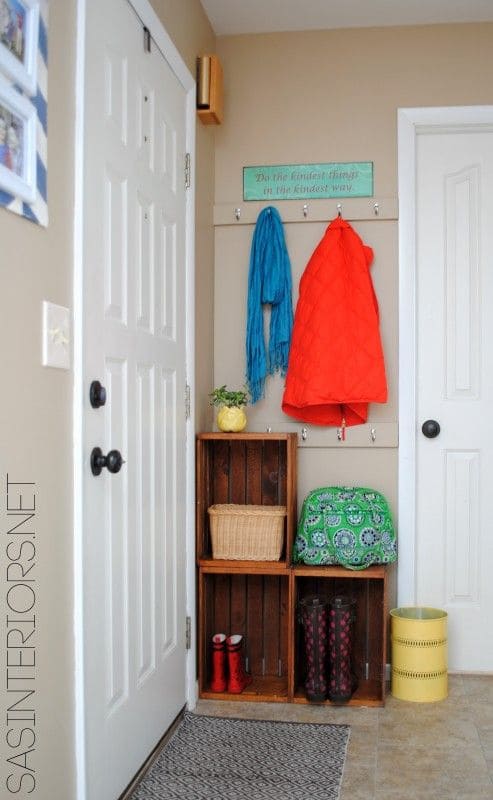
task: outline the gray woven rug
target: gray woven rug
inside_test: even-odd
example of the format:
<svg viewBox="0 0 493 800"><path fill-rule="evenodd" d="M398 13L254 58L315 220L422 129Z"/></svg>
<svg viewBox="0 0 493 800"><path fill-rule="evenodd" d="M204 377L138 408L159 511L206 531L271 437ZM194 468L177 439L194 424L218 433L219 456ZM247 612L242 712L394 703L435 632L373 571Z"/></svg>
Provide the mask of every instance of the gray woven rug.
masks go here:
<svg viewBox="0 0 493 800"><path fill-rule="evenodd" d="M132 796L132 800L338 800L349 734L349 726L276 722L209 717L186 713L182 722Z"/></svg>

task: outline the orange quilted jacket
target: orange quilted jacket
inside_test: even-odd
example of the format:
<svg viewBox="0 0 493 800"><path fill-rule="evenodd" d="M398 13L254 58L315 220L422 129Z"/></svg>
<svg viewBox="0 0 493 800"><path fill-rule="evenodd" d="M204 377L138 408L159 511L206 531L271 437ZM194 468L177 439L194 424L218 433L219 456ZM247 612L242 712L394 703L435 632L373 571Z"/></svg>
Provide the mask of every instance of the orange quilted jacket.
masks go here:
<svg viewBox="0 0 493 800"><path fill-rule="evenodd" d="M332 426L350 426L366 422L369 402L387 402L387 388L384 361L379 329L379 312L369 268L373 258L373 250L365 245L349 223L337 217L330 224L310 259L300 281L299 298L296 310L282 410L288 415L309 423Z"/></svg>

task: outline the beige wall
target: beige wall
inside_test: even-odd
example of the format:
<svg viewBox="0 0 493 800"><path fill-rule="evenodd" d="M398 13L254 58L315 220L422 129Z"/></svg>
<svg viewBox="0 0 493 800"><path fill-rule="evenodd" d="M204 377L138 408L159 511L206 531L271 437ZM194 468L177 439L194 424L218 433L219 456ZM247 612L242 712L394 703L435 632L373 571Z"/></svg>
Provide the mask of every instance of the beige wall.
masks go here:
<svg viewBox="0 0 493 800"><path fill-rule="evenodd" d="M373 160L375 164L375 193L384 195L397 193L396 136L396 108L401 107L492 103L491 83L493 23L477 25L453 25L400 28L363 29L229 37L219 37L218 48L225 74L225 122L218 131L216 157L216 202L238 199L241 195L241 168L244 164L297 162L331 160Z"/></svg>
<svg viewBox="0 0 493 800"><path fill-rule="evenodd" d="M493 71L493 24L346 30L229 37L218 38L218 50L225 74L225 120L217 134L215 203L231 203L231 217L235 206L242 204L242 166L247 165L360 161L374 161L375 197L397 196L397 111L398 107L485 104L492 103L491 78ZM244 377L245 310L249 252L253 225L216 226L215 325L215 384L242 384ZM359 448L329 447L304 448L299 451L299 495L301 500L309 489L333 483L367 484L386 493L396 513L397 489L397 447L382 448L377 445ZM398 222L380 220L354 222L356 229L374 249L375 257L372 272L381 310L381 323L389 385L389 402L384 406L372 405L369 419L378 423L396 423L398 418L397 380L398 286ZM323 234L325 224L308 221L284 226L292 263L295 302L298 282L309 256ZM290 420L281 413L282 381L278 378L268 380L266 398L249 411L249 429L285 428ZM273 202L283 215L283 202ZM393 586L391 602L396 600Z"/></svg>
<svg viewBox="0 0 493 800"><path fill-rule="evenodd" d="M43 228L0 208L0 347L2 370L2 389L0 399L0 616L2 620L0 628L0 796L34 797L38 800L73 800L75 796L75 760L73 572L72 421L72 372L41 367L41 301L46 299L72 308L74 178L73 174L74 136L76 29L76 0L55 0L50 3L49 32L49 112L48 167L49 227ZM10 749L6 743L5 710L14 700L5 690L6 659L5 628L7 584L6 532L13 522L6 514L6 473L12 481L35 482L36 504L36 565L31 574L36 580L36 696L35 751L27 756L27 764L36 770L37 789L28 796L32 784L25 779L19 794L6 793L5 780L10 772L20 774L23 770L7 769L6 759L21 752L22 748ZM213 258L212 205L214 157L214 132L197 125L197 291L199 296L197 330L197 381L200 397L205 398L212 380L212 332ZM192 72L196 53L214 49L214 37L198 0L155 0L154 5ZM10 504L18 503L22 491L24 507L32 497L32 488L11 487ZM208 403L198 401L199 426L205 427L209 416ZM27 751L32 738L26 733L21 743Z"/></svg>
<svg viewBox="0 0 493 800"><path fill-rule="evenodd" d="M48 193L50 221L47 229L0 208L0 347L2 370L2 390L0 400L0 516L3 530L0 548L0 616L1 620L0 679L0 793L2 797L27 797L28 793L6 794L5 780L9 774L23 774L20 769L6 769L5 759L23 748L9 749L6 744L6 708L20 696L5 693L6 632L4 626L7 609L6 553L7 531L15 522L6 516L5 480L7 471L11 480L35 482L36 487L23 487L23 505L31 504L33 489L36 495L36 517L33 524L36 548L35 565L29 576L36 580L36 633L27 644L36 644L35 725L29 720L24 724L36 732L35 752L28 756L28 765L34 767L37 783L33 798L73 797L74 775L74 708L73 697L74 670L73 633L72 434L72 373L41 367L41 303L43 299L72 307L73 142L74 136L75 0L50 4ZM19 507L19 495L12 486L9 504ZM28 778L21 784L26 793L32 786ZM25 733L21 744L30 745L30 733ZM15 650L10 650L10 661L15 664ZM9 785L15 789L15 777ZM18 732L18 722L11 727Z"/></svg>

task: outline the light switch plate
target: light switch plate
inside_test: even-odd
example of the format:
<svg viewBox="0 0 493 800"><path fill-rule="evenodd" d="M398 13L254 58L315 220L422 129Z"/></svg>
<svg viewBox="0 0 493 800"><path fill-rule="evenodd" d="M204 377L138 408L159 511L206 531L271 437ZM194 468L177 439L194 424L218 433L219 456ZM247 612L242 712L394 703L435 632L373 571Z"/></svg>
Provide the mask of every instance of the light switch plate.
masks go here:
<svg viewBox="0 0 493 800"><path fill-rule="evenodd" d="M42 365L45 366L63 369L70 369L70 309L47 301L43 301L42 306Z"/></svg>

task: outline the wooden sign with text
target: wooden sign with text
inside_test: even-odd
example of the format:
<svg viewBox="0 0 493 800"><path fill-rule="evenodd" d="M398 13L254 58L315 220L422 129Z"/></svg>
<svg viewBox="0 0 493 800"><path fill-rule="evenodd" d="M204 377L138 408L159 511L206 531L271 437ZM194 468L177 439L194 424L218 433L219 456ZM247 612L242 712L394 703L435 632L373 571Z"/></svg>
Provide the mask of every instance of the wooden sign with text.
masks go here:
<svg viewBox="0 0 493 800"><path fill-rule="evenodd" d="M258 166L243 167L243 197L245 201L309 199L360 197L373 197L373 162L331 162L323 164Z"/></svg>

